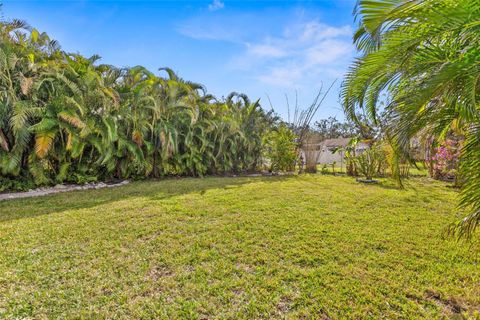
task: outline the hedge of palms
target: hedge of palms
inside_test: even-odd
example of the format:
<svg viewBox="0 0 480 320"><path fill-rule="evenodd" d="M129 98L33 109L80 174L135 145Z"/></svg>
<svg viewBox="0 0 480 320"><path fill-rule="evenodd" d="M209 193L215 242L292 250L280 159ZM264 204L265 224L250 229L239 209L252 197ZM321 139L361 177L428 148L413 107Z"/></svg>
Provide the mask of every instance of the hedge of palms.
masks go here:
<svg viewBox="0 0 480 320"><path fill-rule="evenodd" d="M22 179L34 181L38 185L67 181L78 182L103 179L171 175L196 175L254 170L261 164L262 139L275 120L272 114L263 111L258 102L251 102L246 95L233 93L220 101L207 93L202 85L183 80L168 68L159 70L163 77L154 74L143 67L121 68L97 63L99 56L87 57L62 51L57 42L20 21L0 22L0 173L3 179Z"/></svg>

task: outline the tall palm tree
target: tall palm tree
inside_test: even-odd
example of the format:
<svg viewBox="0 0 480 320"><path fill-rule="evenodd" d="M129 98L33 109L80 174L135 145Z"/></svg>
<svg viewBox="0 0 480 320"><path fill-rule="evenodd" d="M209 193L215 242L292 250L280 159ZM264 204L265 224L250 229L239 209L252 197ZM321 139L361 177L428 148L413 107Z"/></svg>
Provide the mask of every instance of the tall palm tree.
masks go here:
<svg viewBox="0 0 480 320"><path fill-rule="evenodd" d="M441 136L453 128L461 128L466 138L461 161L461 173L465 181L461 194L461 208L470 213L452 229L459 235L471 236L473 231L480 222L480 106L478 102L480 97L480 2L472 0L360 0L355 11L360 26L354 36L354 41L361 55L352 65L343 83L341 95L345 112L352 120L359 121L359 115L366 115L370 121L377 122L382 100L387 102L387 135L395 146L398 156L408 154L410 139L420 132L434 136ZM387 99L383 98L382 93L387 93Z"/></svg>

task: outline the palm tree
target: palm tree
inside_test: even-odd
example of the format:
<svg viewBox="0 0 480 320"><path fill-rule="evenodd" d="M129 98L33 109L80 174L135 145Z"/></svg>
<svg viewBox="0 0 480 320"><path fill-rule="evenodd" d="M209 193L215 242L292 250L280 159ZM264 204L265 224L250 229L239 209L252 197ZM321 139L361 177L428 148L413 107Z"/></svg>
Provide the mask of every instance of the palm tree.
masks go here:
<svg viewBox="0 0 480 320"><path fill-rule="evenodd" d="M362 55L353 63L343 83L341 95L345 112L351 119L359 122L359 116L364 115L374 123L378 122L381 101L387 101L387 135L395 147L398 156L408 154L411 138L420 133L441 137L454 128L459 128L465 133L466 141L463 150L460 170L465 182L461 195L461 208L470 212L453 230L459 235L470 236L480 221L480 116L478 103L480 96L480 2L473 0L418 0L414 1L400 0L360 0L354 13L359 20L359 27L354 36L354 42ZM383 93L387 93L387 99L382 98Z"/></svg>

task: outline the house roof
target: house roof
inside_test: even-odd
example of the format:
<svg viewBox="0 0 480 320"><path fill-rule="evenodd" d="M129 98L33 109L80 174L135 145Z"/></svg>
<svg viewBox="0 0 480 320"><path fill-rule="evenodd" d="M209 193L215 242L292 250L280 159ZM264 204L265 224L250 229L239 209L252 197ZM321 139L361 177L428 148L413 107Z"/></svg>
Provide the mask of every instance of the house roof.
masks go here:
<svg viewBox="0 0 480 320"><path fill-rule="evenodd" d="M320 135L316 134L312 134L308 136L307 135L306 140L305 138L306 144L320 144L322 141L322 137Z"/></svg>
<svg viewBox="0 0 480 320"><path fill-rule="evenodd" d="M321 144L328 147L346 147L350 141L352 139L350 138L334 138L332 139L328 139L324 140Z"/></svg>
<svg viewBox="0 0 480 320"><path fill-rule="evenodd" d="M320 146L330 148L335 148L344 147L348 146L349 143L352 138L351 137L347 138L339 137L341 138L324 139L326 140L316 142L312 142L308 141L305 145L304 143L304 148L311 148L316 146ZM367 146L367 144L363 142L358 142L357 147L363 147Z"/></svg>

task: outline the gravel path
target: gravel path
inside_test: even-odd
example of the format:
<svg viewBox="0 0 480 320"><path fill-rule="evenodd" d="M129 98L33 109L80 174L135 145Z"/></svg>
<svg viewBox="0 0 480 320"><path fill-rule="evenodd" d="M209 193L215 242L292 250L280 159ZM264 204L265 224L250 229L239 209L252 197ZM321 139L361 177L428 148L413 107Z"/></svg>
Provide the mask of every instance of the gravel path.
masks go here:
<svg viewBox="0 0 480 320"><path fill-rule="evenodd" d="M102 182L96 183L90 183L83 185L68 185L60 184L53 187L44 187L24 192L0 193L0 201L14 199L24 198L35 197L58 193L62 192L66 192L78 190L98 189L105 188L110 188L125 185L129 183L129 179L115 184L107 184ZM249 177L259 177L263 176L284 175L293 175L293 172L288 172L284 173L257 173L242 175L240 176ZM233 177L237 177L237 175L233 175Z"/></svg>
<svg viewBox="0 0 480 320"><path fill-rule="evenodd" d="M102 182L96 183L91 183L83 185L66 185L60 184L53 187L49 187L39 188L25 192L6 193L0 194L0 201L14 199L42 196L52 194L63 192L67 192L77 190L83 190L94 189L109 188L116 187L128 184L131 181L127 180L122 181L122 182L114 184L107 184Z"/></svg>

